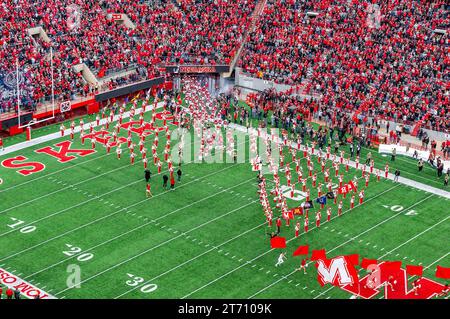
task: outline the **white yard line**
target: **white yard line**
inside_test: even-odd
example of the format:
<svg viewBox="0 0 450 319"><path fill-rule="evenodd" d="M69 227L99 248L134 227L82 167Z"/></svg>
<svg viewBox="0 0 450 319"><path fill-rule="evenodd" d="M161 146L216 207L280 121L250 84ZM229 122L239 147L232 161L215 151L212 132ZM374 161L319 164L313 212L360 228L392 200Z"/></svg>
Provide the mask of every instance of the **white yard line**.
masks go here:
<svg viewBox="0 0 450 319"><path fill-rule="evenodd" d="M92 177L82 181L57 190L35 198L25 201L22 203L8 208L1 211L0 210L0 214L2 214L12 210L29 204L39 200L50 196L72 188L72 189L76 189L75 185L76 186L111 173L128 167L132 165L131 164L127 164L127 165L111 170L101 174L96 175Z"/></svg>
<svg viewBox="0 0 450 319"><path fill-rule="evenodd" d="M243 264L235 268L228 272L213 280L198 288L186 295L180 299L184 299L201 290L222 279L223 278L245 266L247 264ZM397 185L394 186L371 198L370 198L363 202L363 204L364 204L386 193L399 186ZM261 254L250 260L250 262L253 262L258 259L264 256L270 252L274 250L275 249L271 249ZM298 237L294 237L287 241L288 242L289 242L297 238L299 238ZM346 210L348 211L343 212L343 215L344 214L351 210ZM303 235L306 233L301 233L299 237ZM338 216L336 216L331 219L332 220ZM311 228L314 230L315 226Z"/></svg>
<svg viewBox="0 0 450 319"><path fill-rule="evenodd" d="M183 210L188 207L192 206L217 195L217 193L206 198L201 199L203 200L196 201L185 206L163 215L163 216L159 217L141 225L133 228L129 230L106 241L100 243L94 246L90 247L83 251L68 258L66 258L58 262L37 271L25 277L28 278L34 276L45 271L65 262L71 259L76 258L81 254L92 251L97 248L103 246L119 239L129 234L165 218L179 211ZM179 231L176 233L181 233L182 237L186 235L186 232ZM34 249L36 247L31 247L26 250ZM242 184L232 186L235 187L245 183L240 183ZM9 256L3 259L11 258ZM38 244L39 246L43 244ZM58 238L54 238L53 240ZM17 255L17 253L13 255Z"/></svg>
<svg viewBox="0 0 450 319"><path fill-rule="evenodd" d="M71 230L65 232L59 235L46 240L20 251L5 257L1 258L0 261L6 260L21 254L28 251L32 250L47 243L62 237L93 224L99 221L110 218L112 216L116 215L121 212L142 203L157 197L170 193L170 191L166 191L166 192L158 194L152 197L143 200L126 207L120 209L112 213L94 220L88 223L79 226ZM229 166L221 170L214 172L181 185L177 188L180 188L212 175L214 175L227 169L233 166ZM183 209L187 207L191 206L197 203L197 202L201 202L220 193L225 192L225 190L202 199L196 202L194 202L182 208ZM164 218L182 209L179 209L163 216ZM247 180L245 183L249 182L251 180ZM7 233L3 233L0 237L5 234ZM35 222L31 224L36 224Z"/></svg>
<svg viewBox="0 0 450 319"><path fill-rule="evenodd" d="M164 242L150 248L138 254L128 258L124 260L119 263L83 280L80 281L80 285L81 284L85 283L95 278L116 268L143 255L158 248L171 242L183 236L211 223L219 219L229 215L245 207L253 204L259 200L255 200L254 202L246 204L240 207L230 211L224 214L214 218L200 225L199 225L184 233L174 237ZM72 288L65 288L54 295L58 295ZM258 226L264 225L264 224L264 223Z"/></svg>
<svg viewBox="0 0 450 319"><path fill-rule="evenodd" d="M258 228L265 225L266 224L265 222L248 230L222 243L216 246L214 246L208 250L172 268L167 271L162 273L139 285L113 298L117 299L139 288L140 287L153 282L155 280L167 274L172 272L181 267L207 254L212 251L217 249L222 246ZM251 263L248 261L244 263L246 264ZM256 268L256 265L251 266Z"/></svg>

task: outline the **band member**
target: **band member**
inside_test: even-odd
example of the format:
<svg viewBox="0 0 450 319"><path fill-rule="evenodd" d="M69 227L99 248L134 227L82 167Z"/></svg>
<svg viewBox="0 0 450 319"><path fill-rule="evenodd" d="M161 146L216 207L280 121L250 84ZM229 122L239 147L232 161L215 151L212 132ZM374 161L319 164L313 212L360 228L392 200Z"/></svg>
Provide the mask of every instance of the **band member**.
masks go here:
<svg viewBox="0 0 450 319"><path fill-rule="evenodd" d="M307 216L306 216L304 220L304 232L306 233L308 232L309 220Z"/></svg>
<svg viewBox="0 0 450 319"><path fill-rule="evenodd" d="M363 203L364 197L364 190L361 190L359 194L359 204L361 205Z"/></svg>
<svg viewBox="0 0 450 319"><path fill-rule="evenodd" d="M147 182L146 189L146 195L147 199L148 197L152 197L151 188L150 184L148 183Z"/></svg>
<svg viewBox="0 0 450 319"><path fill-rule="evenodd" d="M319 228L320 228L321 214L321 213L319 210L316 214L316 227Z"/></svg>
<svg viewBox="0 0 450 319"><path fill-rule="evenodd" d="M300 268L296 269L299 271L303 269L305 275L306 273L306 266L307 266L306 262L307 258L303 259L302 259Z"/></svg>

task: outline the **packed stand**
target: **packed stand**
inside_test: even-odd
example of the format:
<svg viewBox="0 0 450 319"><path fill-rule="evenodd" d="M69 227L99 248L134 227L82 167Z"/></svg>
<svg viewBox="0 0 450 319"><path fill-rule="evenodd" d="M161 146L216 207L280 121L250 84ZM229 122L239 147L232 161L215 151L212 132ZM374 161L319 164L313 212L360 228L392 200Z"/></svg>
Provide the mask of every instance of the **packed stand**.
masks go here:
<svg viewBox="0 0 450 319"><path fill-rule="evenodd" d="M449 41L448 34L435 33L435 29L447 30L450 23L448 7L443 0L431 2L399 0L383 2L376 6L361 0L348 1L326 0L321 1L269 0L267 6L255 32L251 34L240 64L244 71L264 79L291 85L307 82L304 94L320 93L323 97L319 104L326 108L331 107L361 112L368 115L412 124L420 120L425 127L443 131L450 129L449 117L450 101L449 93L448 48ZM307 11L319 12L318 16L306 15Z"/></svg>

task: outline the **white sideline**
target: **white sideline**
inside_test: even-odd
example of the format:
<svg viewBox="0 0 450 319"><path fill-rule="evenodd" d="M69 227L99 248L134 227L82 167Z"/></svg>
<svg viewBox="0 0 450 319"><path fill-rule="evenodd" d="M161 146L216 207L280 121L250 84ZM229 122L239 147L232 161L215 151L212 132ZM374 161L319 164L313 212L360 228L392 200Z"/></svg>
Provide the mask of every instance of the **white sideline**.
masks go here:
<svg viewBox="0 0 450 319"><path fill-rule="evenodd" d="M191 292L180 299L184 299L197 292L201 290L215 282L225 277L246 265L244 264L226 273L204 285ZM370 198L363 202L363 204L364 204L382 195L387 192L388 192L397 187L399 186L397 185L396 185L392 187L375 196ZM264 256L270 252L274 250L275 249L271 249L261 254L249 261L252 262ZM294 237L287 241L287 243L297 238L298 237ZM350 209L343 212L346 213L352 209ZM304 233L303 232L300 236L304 235ZM312 229L316 228L315 225ZM338 217L336 216L331 219ZM356 208L358 207L360 206L356 206Z"/></svg>
<svg viewBox="0 0 450 319"><path fill-rule="evenodd" d="M4 148L4 150L0 152L0 156L40 144L53 140L61 138L61 134L58 130L58 132L50 134L34 139L9 146ZM35 178L12 186L4 189L0 190L0 193L16 188L20 186L28 184L38 180L58 173L74 167L88 163L95 160L100 159L108 155L109 154L104 154L97 157L61 169ZM146 112L159 109L163 106L163 102L159 102L156 108L154 108L154 104L150 105ZM83 124L89 127L91 123L97 128L96 121L91 122ZM77 133L81 131L80 126L76 126L73 132ZM117 122L119 115L114 115L112 123ZM123 113L123 118L129 118L129 111ZM142 113L142 108L138 108L140 109L136 109L136 115ZM100 120L100 126L106 123L106 118ZM70 129L66 129L64 133L66 137L70 133Z"/></svg>
<svg viewBox="0 0 450 319"><path fill-rule="evenodd" d="M53 133L35 138L30 140L15 144L4 148L3 152L0 153L1 156L20 150L33 146L41 144L52 140L62 138L61 133L58 129L58 132ZM148 105L146 112L156 109L160 108L164 102L159 102L157 107L155 109L153 104ZM102 119L101 118L98 126L101 126L107 123L107 119L106 117ZM130 114L130 111L125 111L122 116L123 119L129 118ZM96 121L91 121L93 122L84 123L85 126L88 127L92 124L96 127ZM77 125L74 129L74 133L77 133L81 131L81 127ZM69 128L64 131L64 135L66 136L71 133L71 129ZM142 113L142 107L135 110L135 115ZM119 118L119 114L114 116L112 122L116 122Z"/></svg>
<svg viewBox="0 0 450 319"><path fill-rule="evenodd" d="M15 206L10 207L2 211L0 211L0 214L11 210L28 204L41 199L65 190L82 184L89 181L108 174L115 171L121 170L125 168L133 166L130 162L124 166L119 167L109 171L92 177L72 185L67 186L52 192L32 199L24 202ZM101 156L94 159L98 159L111 154L105 154ZM194 142L195 141L191 141L191 147ZM190 163L185 163L185 165L192 164ZM48 173L45 177L49 175L52 175ZM85 163L87 162L82 162ZM158 175L160 174L155 174ZM127 184L130 185L132 184ZM12 188L11 186L10 189Z"/></svg>
<svg viewBox="0 0 450 319"><path fill-rule="evenodd" d="M381 153L388 154L392 154L394 147L396 150L396 154L406 156L412 158L415 150L418 154L418 158L420 158L426 162L428 160L430 153L430 151L425 151L417 149L410 147L408 151L407 150L406 146L403 146L395 144L381 144L380 143L378 152ZM450 161L446 160L442 160L442 161L444 165L444 170L447 170L450 166Z"/></svg>
<svg viewBox="0 0 450 319"><path fill-rule="evenodd" d="M123 264L135 259L153 250L174 240L179 238L200 228L215 221L228 215L243 208L255 203L260 200L256 200L246 204L240 207L235 209L215 218L208 221L186 232L172 238L162 243L157 245L127 259L92 276L79 282L80 284L84 283L93 279L122 265ZM72 288L66 288L54 294L55 296L60 294Z"/></svg>
<svg viewBox="0 0 450 319"><path fill-rule="evenodd" d="M398 182L405 185L436 195L450 199L450 192L430 186L404 177L400 176ZM249 134L247 128L241 125L233 123L230 123L229 126L238 130L242 132ZM353 161L349 161L349 166L356 169L356 163ZM394 180L394 174L388 172L388 179ZM270 136L267 132L263 131L261 133L261 137L265 137ZM296 142L292 141L292 147L297 149L298 145ZM282 143L281 137L276 136L276 140L278 143ZM311 153L309 148L307 153ZM359 166L362 166L361 162ZM384 174L384 172L381 173Z"/></svg>

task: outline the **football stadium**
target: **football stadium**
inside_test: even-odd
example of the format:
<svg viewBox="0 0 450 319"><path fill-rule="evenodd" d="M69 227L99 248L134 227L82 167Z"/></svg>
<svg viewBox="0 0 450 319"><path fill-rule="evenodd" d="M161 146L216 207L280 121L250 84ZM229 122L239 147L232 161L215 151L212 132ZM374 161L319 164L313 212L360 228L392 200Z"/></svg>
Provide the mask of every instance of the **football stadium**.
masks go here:
<svg viewBox="0 0 450 319"><path fill-rule="evenodd" d="M274 300L281 299L448 299L450 275L449 235L450 231L450 106L449 5L447 1L391 0L166 0L25 0L0 3L0 298L3 299L69 299L177 299L185 307L178 312L192 313L185 300L200 299ZM245 308L246 312L264 312L259 308Z"/></svg>

